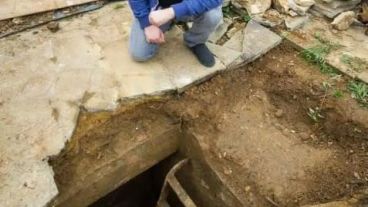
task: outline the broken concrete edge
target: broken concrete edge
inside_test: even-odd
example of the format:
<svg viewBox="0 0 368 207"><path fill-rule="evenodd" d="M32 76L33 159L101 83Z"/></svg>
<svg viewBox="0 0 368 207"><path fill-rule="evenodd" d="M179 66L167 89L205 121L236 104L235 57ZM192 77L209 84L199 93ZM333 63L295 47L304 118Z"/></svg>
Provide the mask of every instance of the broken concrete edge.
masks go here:
<svg viewBox="0 0 368 207"><path fill-rule="evenodd" d="M65 1L65 4L60 4L62 5L57 6L59 4L53 4L56 6L49 7L44 7L43 9L39 9L34 11L26 12L20 12L19 14L7 15L0 17L0 21L6 20L19 17L22 17L35 14L39 14L45 12L61 9L70 7L75 6L101 1L102 0L84 0L76 2L72 1L68 0L70 1ZM13 3L16 4L17 2ZM33 3L32 3L30 4L35 4ZM40 8L38 7L37 7L35 8Z"/></svg>
<svg viewBox="0 0 368 207"><path fill-rule="evenodd" d="M63 16L59 16L57 17L53 16L53 18L49 20L42 22L38 22L35 24L28 26L25 27L18 30L7 33L0 35L0 39L25 31L38 27L49 24L50 22L62 20L66 18L73 17L73 16L89 12L96 10L101 8L107 4L108 3L104 2L101 4L96 4L96 6L95 7L91 7L86 9L78 10L74 12L67 14L63 14ZM76 5L72 5L72 6L76 6L87 5L95 1L91 1L91 2L84 3ZM41 14L44 12L39 12L41 13L35 13L37 14ZM64 8L60 8L60 9L67 8L69 7L62 7ZM28 16L29 15L25 15L24 17ZM11 18L15 18L17 17L13 17ZM4 21L2 20L0 20L0 21ZM48 11L43 11L46 12ZM31 15L33 14L28 14ZM7 20L9 19L4 19Z"/></svg>
<svg viewBox="0 0 368 207"><path fill-rule="evenodd" d="M338 65L337 63L332 61L328 58L326 58L326 64L331 67L339 71L343 74L353 79L357 79L363 82L368 84L368 76L362 73L359 73L348 68L338 67ZM307 48L288 38L284 38L287 43L298 51L300 52L307 49Z"/></svg>
<svg viewBox="0 0 368 207"><path fill-rule="evenodd" d="M87 206L101 198L140 174L158 163L178 150L179 140L177 133L180 129L180 125L176 124L166 131L153 137L136 144L136 146L130 148L116 159L101 166L92 173L81 179L94 181L87 184L84 182L80 185L68 190L68 194L62 194L63 197L55 197L47 206L74 207ZM133 156L135 159L129 161ZM117 166L115 168L110 166Z"/></svg>
<svg viewBox="0 0 368 207"><path fill-rule="evenodd" d="M229 206L236 207L241 207L245 205L243 205L241 196L238 196L235 190L231 187L217 170L211 161L208 156L209 156L206 146L201 146L199 139L193 132L189 132L189 130L184 130L184 136L187 138L180 141L185 143L179 146L179 150L183 153L191 160L191 164L193 165L196 163L208 173L204 179L209 179L213 182L210 183L217 183L224 186L224 191L220 197L220 199L230 201Z"/></svg>

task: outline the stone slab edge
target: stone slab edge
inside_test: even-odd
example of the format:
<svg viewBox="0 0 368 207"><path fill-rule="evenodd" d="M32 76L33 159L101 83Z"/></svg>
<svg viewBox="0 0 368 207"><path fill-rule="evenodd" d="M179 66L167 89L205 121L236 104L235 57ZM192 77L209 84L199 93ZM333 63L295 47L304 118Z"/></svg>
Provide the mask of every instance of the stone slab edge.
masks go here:
<svg viewBox="0 0 368 207"><path fill-rule="evenodd" d="M358 79L368 84L368 73L359 73L349 69L346 67L341 67L341 64L338 64L338 62L331 59L330 56L327 56L326 61L327 64L338 70L344 74L354 79ZM292 46L297 50L300 51L307 49L308 49L309 46L296 41L291 37L288 35L286 35L285 40ZM288 31L284 31L282 32L286 32Z"/></svg>

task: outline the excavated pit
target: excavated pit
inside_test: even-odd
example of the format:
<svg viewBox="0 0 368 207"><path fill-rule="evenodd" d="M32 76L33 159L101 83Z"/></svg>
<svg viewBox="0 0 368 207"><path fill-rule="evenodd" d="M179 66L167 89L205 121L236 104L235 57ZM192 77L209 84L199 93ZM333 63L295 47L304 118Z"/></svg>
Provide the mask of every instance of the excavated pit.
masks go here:
<svg viewBox="0 0 368 207"><path fill-rule="evenodd" d="M368 175L368 109L360 106L350 95L346 88L348 80L343 77L332 78L319 72L316 66L310 65L298 56L298 52L285 43L257 61L242 68L222 73L202 84L191 88L181 95L152 98L145 100L124 102L119 110L113 112L87 113L81 114L77 128L73 136L62 153L50 161L55 171L55 178L60 194L52 203L56 206L113 206L142 207L155 206L166 174L175 163L186 156L191 162L178 172L177 178L197 206L228 207L246 206L253 207L266 206L300 206L355 198L354 206L358 206L367 199ZM171 206L181 206L173 192L168 199ZM318 109L316 114L311 114L309 109ZM336 91L340 92L343 97L335 97Z"/></svg>

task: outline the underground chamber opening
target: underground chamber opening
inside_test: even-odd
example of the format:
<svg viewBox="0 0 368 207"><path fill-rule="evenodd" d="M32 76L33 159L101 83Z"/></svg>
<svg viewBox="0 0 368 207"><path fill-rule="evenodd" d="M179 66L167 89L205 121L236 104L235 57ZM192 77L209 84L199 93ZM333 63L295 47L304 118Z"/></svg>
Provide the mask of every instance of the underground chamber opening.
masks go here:
<svg viewBox="0 0 368 207"><path fill-rule="evenodd" d="M199 85L191 88L179 96L169 96L153 100L144 100L133 103L127 103L114 113L104 112L96 114L82 114L76 131L64 151L57 157L51 160L60 194L54 201L57 206L96 206L106 203L123 206L122 202L133 202L132 206L139 206L141 200L147 201L146 206L155 206L160 195L164 177L175 164L182 159L189 158L190 162L178 171L177 179L196 206L210 207L225 206L298 206L334 202L344 202L358 204L367 198L368 162L367 156L368 110L351 98L351 93L346 87L350 80L342 76L332 78L319 72L317 67L309 64L298 56L298 52L284 44L255 62L242 68L222 73ZM170 197L172 201L171 206L179 206L176 197ZM171 162L174 153L180 154L180 159ZM337 98L336 91L342 95Z"/></svg>
<svg viewBox="0 0 368 207"><path fill-rule="evenodd" d="M167 186L163 189L165 183L167 183L165 179L171 166L172 168L174 163L175 165L175 160L178 160L179 155L172 155L144 172L135 177L131 180L126 183L121 185L117 189L90 205L90 207L102 207L100 206L109 207L156 207L161 194L163 190L167 192L167 197L161 199L168 203L166 206L174 206L178 207L183 206L185 207L181 202L177 195L170 186Z"/></svg>

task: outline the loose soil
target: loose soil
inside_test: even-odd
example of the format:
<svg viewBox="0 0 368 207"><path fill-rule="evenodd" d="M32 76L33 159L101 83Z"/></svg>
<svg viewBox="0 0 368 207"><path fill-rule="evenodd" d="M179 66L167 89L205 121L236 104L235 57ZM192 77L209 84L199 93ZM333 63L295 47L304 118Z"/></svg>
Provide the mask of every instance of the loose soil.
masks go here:
<svg viewBox="0 0 368 207"><path fill-rule="evenodd" d="M72 175L69 170L67 177L68 156L77 156L81 148L88 148L89 143L93 148L93 132L101 127L107 132L123 128L127 134L134 134L136 129L131 127L124 129L125 124L137 123L142 131L149 131L149 127L144 120L154 119L153 115L162 114L173 121L182 123L182 130L195 136L213 168L224 180L231 190L245 206L300 206L308 204L323 203L359 195L368 188L368 110L359 106L346 89L346 81L344 77L331 77L321 74L316 67L305 62L294 49L284 44L270 52L264 57L245 67L219 74L203 84L191 88L181 95L142 103L122 108L113 114L104 113L96 115L86 114L82 115L76 132L62 155L52 162L59 185L65 183ZM317 108L319 117L316 123L308 114L308 110ZM340 99L332 95L340 90L343 95ZM105 143L104 148L115 147ZM83 147L75 143L85 143ZM97 137L104 137L100 133Z"/></svg>

